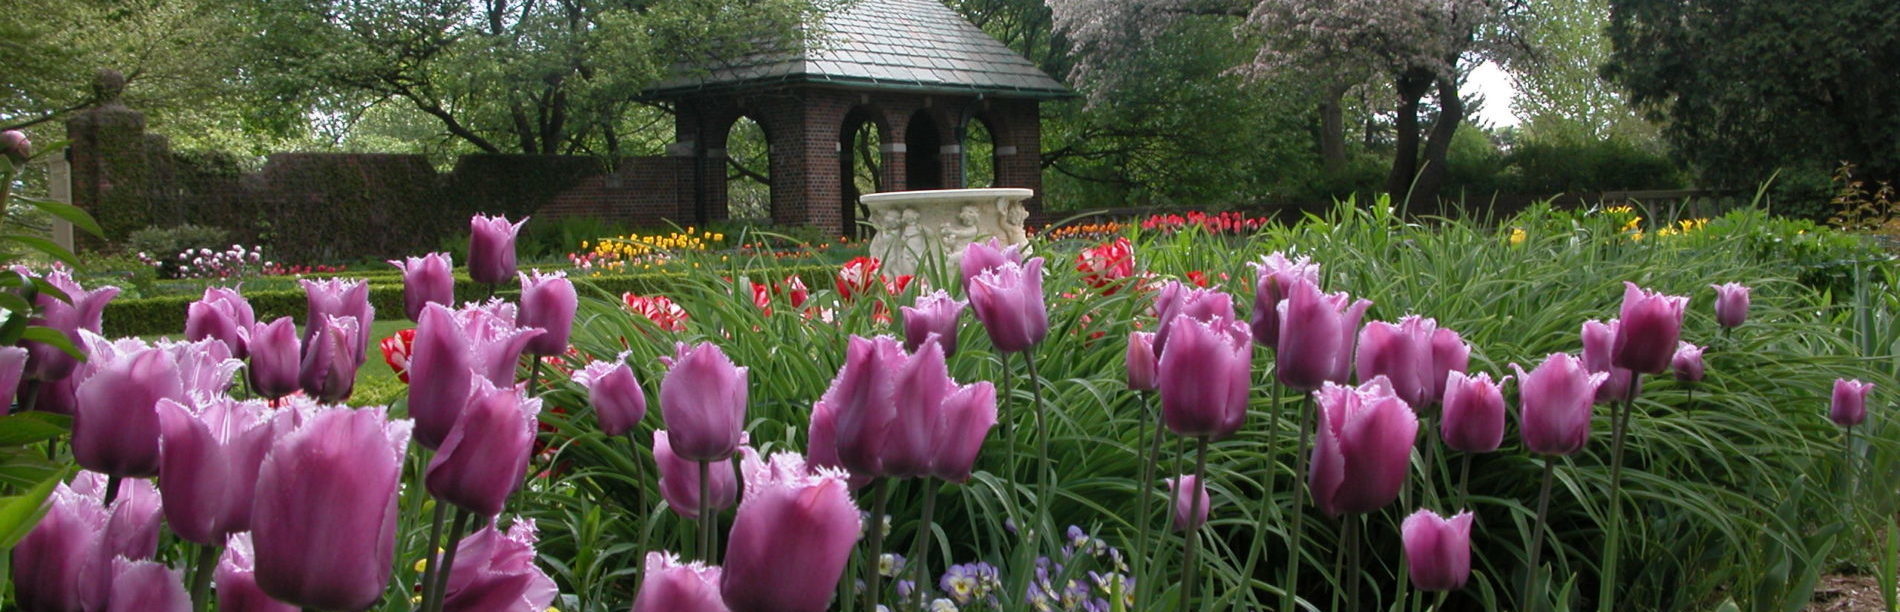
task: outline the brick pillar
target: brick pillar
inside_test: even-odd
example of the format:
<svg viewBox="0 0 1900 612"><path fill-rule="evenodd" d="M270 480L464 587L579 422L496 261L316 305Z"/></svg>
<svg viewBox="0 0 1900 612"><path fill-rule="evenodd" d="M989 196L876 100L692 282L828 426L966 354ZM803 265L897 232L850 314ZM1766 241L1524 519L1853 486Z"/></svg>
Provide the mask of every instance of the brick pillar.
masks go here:
<svg viewBox="0 0 1900 612"><path fill-rule="evenodd" d="M1001 133L992 133L995 144L995 186L1030 188L1037 194L1024 203L1032 214L1041 211L1043 195L1040 161L1040 123L1038 102L1032 100L996 100L992 111L1001 119L995 127Z"/></svg>
<svg viewBox="0 0 1900 612"><path fill-rule="evenodd" d="M169 152L163 137L146 135L144 115L121 104L117 94L123 90L124 80L116 71L102 71L95 87L106 102L102 105L82 112L67 121L71 166L72 202L91 213L101 226L108 240L124 240L131 232L156 223L170 224L186 221L171 215L159 215L160 208L168 198L157 197L166 191L163 179L169 176ZM98 239L82 235L79 246L91 248L103 246Z"/></svg>
<svg viewBox="0 0 1900 612"><path fill-rule="evenodd" d="M679 181L682 198L671 217L679 225L700 225L726 218L728 208L724 150L727 134L722 127L728 125L712 107L714 103L708 100L692 99L679 102L676 109L676 142L667 147L667 156L687 158L681 166L683 174Z"/></svg>

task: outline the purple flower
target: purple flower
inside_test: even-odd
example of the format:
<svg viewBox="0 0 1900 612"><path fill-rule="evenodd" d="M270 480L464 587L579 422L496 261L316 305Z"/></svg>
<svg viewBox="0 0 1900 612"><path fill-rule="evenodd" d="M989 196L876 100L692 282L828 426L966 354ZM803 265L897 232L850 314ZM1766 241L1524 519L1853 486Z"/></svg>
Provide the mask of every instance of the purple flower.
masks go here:
<svg viewBox="0 0 1900 612"><path fill-rule="evenodd" d="M492 524L459 542L455 563L448 577L442 608L446 612L545 612L559 593L554 581L535 565L537 536L534 522L518 518L505 533Z"/></svg>
<svg viewBox="0 0 1900 612"><path fill-rule="evenodd" d="M1031 258L1024 265L1008 262L982 272L969 282L968 295L977 319L982 323L997 350L1007 353L1025 351L1042 340L1047 334L1049 325L1042 284L1043 258Z"/></svg>
<svg viewBox="0 0 1900 612"><path fill-rule="evenodd" d="M936 334L946 356L954 355L957 347L958 318L969 302L953 299L946 291L938 290L931 293L917 296L914 306L900 307L903 316L904 346L906 351L915 352L931 334Z"/></svg>
<svg viewBox="0 0 1900 612"><path fill-rule="evenodd" d="M1416 416L1404 400L1398 397L1383 376L1355 387L1326 384L1316 395L1320 412L1319 436L1313 451L1309 477L1316 505L1330 516L1374 511L1396 500L1407 473L1418 427Z"/></svg>
<svg viewBox="0 0 1900 612"><path fill-rule="evenodd" d="M1251 335L1247 326L1231 319L1205 322L1179 316L1172 324L1174 341L1173 349L1162 352L1158 367L1162 422L1172 431L1182 436L1223 438L1238 430L1245 418L1251 386Z"/></svg>
<svg viewBox="0 0 1900 612"><path fill-rule="evenodd" d="M1174 281L1168 281L1157 291L1153 308L1158 323L1154 341L1154 349L1157 355L1165 354L1165 348L1171 334L1171 324L1176 318L1185 317L1199 321L1223 325L1236 319L1231 295L1217 290L1200 288Z"/></svg>
<svg viewBox="0 0 1900 612"><path fill-rule="evenodd" d="M519 356L529 340L541 334L542 330L516 327L514 307L498 301L480 305L472 304L455 311L433 303L425 308L418 325L410 357L409 369L411 380L407 407L415 422L415 441L427 448L439 448L470 398L473 378L483 378L496 387L513 386Z"/></svg>
<svg viewBox="0 0 1900 612"><path fill-rule="evenodd" d="M411 422L387 420L383 407L356 409L330 407L310 410L293 429L281 434L260 468L253 518L256 583L277 600L308 608L335 610L365 610L384 595L391 575L398 515L399 491Z"/></svg>
<svg viewBox="0 0 1900 612"><path fill-rule="evenodd" d="M498 388L484 379L477 379L468 403L426 469L425 483L429 492L444 501L484 517L492 517L500 513L507 499L522 483L535 437L542 400L525 395L522 389L514 385Z"/></svg>
<svg viewBox="0 0 1900 612"><path fill-rule="evenodd" d="M1155 334L1151 332L1130 332L1125 357L1128 389L1146 391L1158 389L1158 361L1153 345Z"/></svg>
<svg viewBox="0 0 1900 612"><path fill-rule="evenodd" d="M790 453L777 453L768 461L746 461L744 497L731 527L721 585L723 600L735 612L822 612L827 609L850 554L863 529L858 508L852 500L843 474L827 469L808 471L801 456Z"/></svg>
<svg viewBox="0 0 1900 612"><path fill-rule="evenodd" d="M112 576L106 612L188 612L192 610L190 598L184 586L182 570L173 570L162 564L152 561L134 561L123 558L114 558L111 563Z"/></svg>
<svg viewBox="0 0 1900 612"><path fill-rule="evenodd" d="M452 257L448 253L436 252L420 257L409 257L404 260L391 260L387 262L400 270L404 281L404 304L406 317L412 321L418 321L422 311L430 303L452 306L454 302L454 285Z"/></svg>
<svg viewBox="0 0 1900 612"><path fill-rule="evenodd" d="M627 353L623 352L613 361L593 361L572 376L572 380L588 390L588 401L594 407L598 423L603 432L611 436L625 435L643 418L647 410L647 398L632 370L626 363Z"/></svg>
<svg viewBox="0 0 1900 612"><path fill-rule="evenodd" d="M982 443L996 419L995 391L988 381L960 386L951 377L935 336L928 338L915 354L906 354L893 338L882 336L872 339L854 336L848 340L846 362L814 411L813 448L827 442L832 448L813 451L818 463L830 466L834 459L860 476L912 477L934 475L958 482L966 481Z"/></svg>
<svg viewBox="0 0 1900 612"><path fill-rule="evenodd" d="M1625 282L1626 289L1619 316L1621 323L1616 336L1612 354L1612 364L1639 373L1656 374L1667 370L1678 343L1685 309L1690 298L1683 296L1671 296L1643 289L1631 282Z"/></svg>
<svg viewBox="0 0 1900 612"><path fill-rule="evenodd" d="M1448 447L1465 452L1478 453L1494 451L1500 446L1505 427L1506 404L1502 394L1502 383L1511 377L1493 382L1487 372L1469 376L1464 373L1455 371L1447 374L1442 405L1441 437Z"/></svg>
<svg viewBox="0 0 1900 612"><path fill-rule="evenodd" d="M1830 419L1839 426L1852 427L1863 422L1866 416L1866 401L1875 384L1862 382L1858 380L1837 379L1834 384L1829 414Z"/></svg>
<svg viewBox="0 0 1900 612"><path fill-rule="evenodd" d="M1255 342L1271 349L1276 347L1278 342L1280 318L1277 307L1285 299L1294 283L1303 281L1318 286L1319 265L1311 262L1309 257L1302 256L1289 260L1283 252L1275 252L1252 264L1256 273L1254 305L1251 315L1251 327Z"/></svg>
<svg viewBox="0 0 1900 612"><path fill-rule="evenodd" d="M1461 589L1469 578L1470 564L1470 534L1473 516L1470 512L1462 512L1448 519L1426 509L1422 509L1403 520L1402 529L1403 547L1411 580L1418 588L1429 591L1447 591Z"/></svg>
<svg viewBox="0 0 1900 612"><path fill-rule="evenodd" d="M24 372L29 353L25 348L10 346L0 347L0 405L11 405L16 398L15 393L24 377Z"/></svg>
<svg viewBox="0 0 1900 612"><path fill-rule="evenodd" d="M124 481L117 500L107 505L102 498L107 477L95 472L82 472L71 482L57 485L44 516L12 551L11 565L16 603L24 610L80 611L105 609L110 594L113 559L119 557L136 560L152 558L157 549L160 508L159 495L148 481L136 479Z"/></svg>
<svg viewBox="0 0 1900 612"><path fill-rule="evenodd" d="M307 310L303 342L306 352L313 349L313 339L322 331L326 317L354 317L357 326L350 337L352 349L360 362L368 352L370 327L375 322L374 309L369 300L369 289L367 281L359 280L351 281L337 278L318 280L304 279L300 281L306 292Z"/></svg>
<svg viewBox="0 0 1900 612"><path fill-rule="evenodd" d="M1528 374L1514 362L1520 393L1520 434L1527 449L1535 453L1554 455L1570 455L1582 449L1590 432L1593 402L1598 388L1609 377L1608 373L1587 371L1579 360L1566 353L1554 353Z"/></svg>
<svg viewBox="0 0 1900 612"><path fill-rule="evenodd" d="M166 484L161 490L167 523L182 539L209 546L223 545L228 535L249 530L258 469L273 440L272 412L260 401L241 402L225 396L200 396L200 400L187 404L166 399L158 403L161 443L160 479Z"/></svg>
<svg viewBox="0 0 1900 612"><path fill-rule="evenodd" d="M201 299L189 305L186 318L185 335L188 340L196 341L211 338L224 343L232 356L242 359L247 355L243 330L248 330L256 324L254 312L250 304L237 290L219 287L207 287Z"/></svg>
<svg viewBox="0 0 1900 612"><path fill-rule="evenodd" d="M1432 384L1432 388L1428 395L1429 401L1439 401L1445 396L1448 374L1455 372L1463 373L1468 370L1471 348L1456 331L1441 327L1433 334L1431 342L1432 362L1431 370L1427 377Z"/></svg>
<svg viewBox="0 0 1900 612"><path fill-rule="evenodd" d="M300 608L273 599L258 587L254 572L254 557L251 533L237 533L230 537L216 569L215 579L218 608L219 612L299 612Z"/></svg>
<svg viewBox="0 0 1900 612"><path fill-rule="evenodd" d="M653 434L653 453L659 476L658 487L669 508L684 518L698 519L701 507L700 463L680 458L673 452L667 430L655 430ZM716 512L732 507L738 496L738 483L732 459L711 462L708 473L710 478L706 488L709 499L706 503L707 508ZM752 452L750 448L741 446L739 452L743 454Z"/></svg>
<svg viewBox="0 0 1900 612"><path fill-rule="evenodd" d="M0 155L4 155L15 167L24 165L32 155L32 144L29 138L22 132L18 130L7 130L0 133Z"/></svg>
<svg viewBox="0 0 1900 612"><path fill-rule="evenodd" d="M468 258L468 268L472 281L492 285L502 284L516 275L516 254L515 241L517 233L529 218L511 224L504 216L474 215L470 220L471 230Z"/></svg>
<svg viewBox="0 0 1900 612"><path fill-rule="evenodd" d="M329 403L340 402L351 396L356 375L366 356L362 349L352 345L356 338L364 335L362 321L354 317L325 316L313 329L315 333L307 334L303 359L300 365L299 382L305 392L320 401Z"/></svg>
<svg viewBox="0 0 1900 612"><path fill-rule="evenodd" d="M1683 341L1672 358L1671 368L1677 380L1685 382L1698 382L1704 378L1705 370L1703 355L1705 348Z"/></svg>
<svg viewBox="0 0 1900 612"><path fill-rule="evenodd" d="M162 400L185 401L186 396L177 365L162 349L144 349L103 361L103 368L80 385L76 392L77 407L72 438L73 455L77 463L91 470L123 477L150 477L159 475L159 426L158 405Z"/></svg>
<svg viewBox="0 0 1900 612"><path fill-rule="evenodd" d="M1003 246L995 237L986 241L974 242L966 246L960 257L959 268L962 287L967 294L973 280L982 273L999 267L1008 261L1021 265L1023 258L1019 245Z"/></svg>
<svg viewBox="0 0 1900 612"><path fill-rule="evenodd" d="M1719 285L1709 285L1718 293L1714 306L1718 323L1725 328L1739 327L1746 320L1750 306L1750 288L1738 283L1731 282Z"/></svg>
<svg viewBox="0 0 1900 612"><path fill-rule="evenodd" d="M1385 376L1399 397L1411 405L1422 406L1435 399L1430 395L1439 383L1430 379L1434 372L1434 340L1437 329L1436 320L1413 315L1402 318L1399 325L1377 320L1366 324L1359 334L1356 358L1356 372L1359 380L1368 381L1379 376ZM1439 373L1440 383L1445 375Z"/></svg>
<svg viewBox="0 0 1900 612"><path fill-rule="evenodd" d="M1612 347L1621 327L1620 320L1612 319L1606 323L1595 320L1586 321L1582 326L1581 337L1583 349L1582 354L1582 363L1591 372L1606 374L1605 381L1598 387L1594 398L1597 403L1623 402L1632 400L1640 391L1640 379L1628 369L1615 366L1611 362ZM1637 386L1632 389L1633 381Z"/></svg>
<svg viewBox="0 0 1900 612"><path fill-rule="evenodd" d="M662 415L675 453L689 461L717 461L730 458L739 445L748 402L748 368L736 366L716 345L707 342L693 346L678 342L674 358L662 358L669 370L662 380L660 394Z"/></svg>
<svg viewBox="0 0 1900 612"><path fill-rule="evenodd" d="M29 320L30 325L48 327L61 333L76 346L82 345L80 329L100 333L104 308L120 291L117 287L108 286L88 291L75 282L65 270L55 270L42 277L45 282L65 293L70 301L60 299L43 292L36 294L34 304L40 315ZM40 381L54 381L70 376L79 363L78 359L51 345L33 341L22 340L18 345L28 349L29 355L25 370L29 379ZM16 267L15 271L30 277L40 277L25 268Z"/></svg>
<svg viewBox="0 0 1900 612"><path fill-rule="evenodd" d="M631 612L729 612L720 594L721 570L718 566L707 566L699 562L681 563L677 555L667 552L649 551L645 559L643 581Z"/></svg>
<svg viewBox="0 0 1900 612"><path fill-rule="evenodd" d="M246 335L247 350L250 354L250 363L246 373L252 389L261 396L274 400L296 392L299 388L298 381L302 348L294 322L290 317L281 317L267 324L254 324Z"/></svg>
<svg viewBox="0 0 1900 612"><path fill-rule="evenodd" d="M1278 342L1276 375L1283 384L1304 391L1318 390L1325 382L1343 383L1351 373L1354 340L1361 318L1372 302L1363 299L1355 301L1346 293L1323 294L1315 283L1299 279L1292 286L1285 301L1278 306L1281 316Z"/></svg>
<svg viewBox="0 0 1900 612"><path fill-rule="evenodd" d="M522 272L520 305L516 322L518 327L539 328L547 332L528 341L525 351L531 354L543 356L561 355L566 350L578 303L578 298L574 287L562 271L544 274L537 270L531 275Z"/></svg>
<svg viewBox="0 0 1900 612"><path fill-rule="evenodd" d="M1174 508L1172 520L1173 528L1177 531L1194 531L1207 522L1210 511L1211 499L1205 487L1196 476L1189 474L1180 476L1178 480L1174 478L1165 479L1174 499Z"/></svg>

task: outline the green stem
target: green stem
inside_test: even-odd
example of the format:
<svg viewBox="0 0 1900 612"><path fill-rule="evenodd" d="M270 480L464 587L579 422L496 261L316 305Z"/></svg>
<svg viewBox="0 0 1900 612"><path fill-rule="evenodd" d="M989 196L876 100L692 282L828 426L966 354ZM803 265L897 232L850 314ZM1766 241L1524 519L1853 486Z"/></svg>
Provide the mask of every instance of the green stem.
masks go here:
<svg viewBox="0 0 1900 612"><path fill-rule="evenodd" d="M1348 573L1345 578L1347 586L1347 611L1358 612L1360 608L1360 584L1363 575L1361 554L1363 533L1360 517L1356 515L1346 515L1345 528L1347 532ZM1405 588L1405 583L1401 582L1401 589ZM1402 577L1405 570L1401 569Z"/></svg>
<svg viewBox="0 0 1900 612"><path fill-rule="evenodd" d="M876 478L871 485L872 489L870 493L873 498L873 507L869 523L866 588L864 595L864 610L868 612L876 612L881 595L882 577L881 573L883 537L883 518L885 514L890 493L887 478Z"/></svg>
<svg viewBox="0 0 1900 612"><path fill-rule="evenodd" d="M36 380L29 379L19 401L19 412L25 412L33 410L44 386L43 382Z"/></svg>
<svg viewBox="0 0 1900 612"><path fill-rule="evenodd" d="M213 545L201 545L199 554L194 565L192 579L189 592L194 612L204 612L209 610L209 587L219 559L220 547Z"/></svg>
<svg viewBox="0 0 1900 612"><path fill-rule="evenodd" d="M915 571L913 592L916 596L916 610L925 610L928 590L928 558L932 541L934 522L934 509L937 493L934 481L926 475L920 482L924 497L918 542L909 561Z"/></svg>
<svg viewBox="0 0 1900 612"><path fill-rule="evenodd" d="M1613 428L1610 491L1610 516L1606 531L1607 539L1598 598L1598 612L1610 612L1614 609L1620 551L1622 498L1621 493L1621 475L1628 425L1642 374L1632 372L1628 389L1620 410L1613 415Z"/></svg>
<svg viewBox="0 0 1900 612"><path fill-rule="evenodd" d="M1308 457L1307 453L1313 422L1314 402L1313 397L1309 392L1301 403L1301 419L1299 441L1296 451L1294 503L1292 513L1292 528L1288 543L1287 574L1282 586L1283 590L1281 610L1291 612L1294 608L1301 564L1300 546L1303 542L1304 518L1306 513L1307 487L1304 476L1307 469Z"/></svg>
<svg viewBox="0 0 1900 612"><path fill-rule="evenodd" d="M999 415L998 422L1003 430L1007 470L1003 475L1002 481L1009 484L1008 498L1016 499L1016 491L1013 483L1018 474L1017 447L1016 433L1019 428L1013 425L1015 411L1008 409L1013 397L1014 381L1010 363L1010 353L1002 353L1000 357L1002 370L1000 378L1002 394L998 402ZM1020 516L1011 516L1018 528L1026 533L1027 526L1023 525L1024 519ZM1015 504L1011 503L1013 512Z"/></svg>
<svg viewBox="0 0 1900 612"><path fill-rule="evenodd" d="M630 431L625 437L629 452L629 458L633 467L633 485L635 499L633 507L640 509L643 515L646 510L644 502L644 462L641 452L641 448Z"/></svg>
<svg viewBox="0 0 1900 612"><path fill-rule="evenodd" d="M109 508L116 499L122 483L122 477L115 475L108 476L102 504Z"/></svg>
<svg viewBox="0 0 1900 612"><path fill-rule="evenodd" d="M528 396L532 397L536 396L544 359L541 355L530 355L532 362L528 381L527 392Z"/></svg>
<svg viewBox="0 0 1900 612"><path fill-rule="evenodd" d="M1032 348L1024 351L1032 394L1034 410L1034 419L1038 441L1039 472L1037 477L1038 489L1039 523L1046 523L1052 515L1053 498L1050 493L1056 477L1050 466L1049 445L1049 437L1046 421L1046 414L1040 381ZM1043 525L1046 532L1053 533L1052 526Z"/></svg>
<svg viewBox="0 0 1900 612"><path fill-rule="evenodd" d="M1198 535L1201 525L1196 525L1191 529L1184 529L1185 547L1183 562L1183 578L1180 601L1177 611L1184 612L1188 610L1197 582L1197 557L1200 539ZM1203 507L1200 492L1205 489L1206 460L1209 440L1207 436L1202 436L1197 439L1195 478L1194 490L1188 490L1177 480L1176 495L1191 495L1189 521L1193 522L1199 517Z"/></svg>
<svg viewBox="0 0 1900 612"><path fill-rule="evenodd" d="M1543 534L1546 527L1548 512L1548 505L1554 478L1554 457L1548 455L1544 457L1544 465L1535 521L1529 548L1529 556L1522 608L1526 610L1544 610L1539 587L1543 582L1539 580L1541 551L1543 547Z"/></svg>
<svg viewBox="0 0 1900 612"><path fill-rule="evenodd" d="M439 565L438 554L443 524L447 517L448 504L439 500L435 501L426 548L425 558L426 562L421 582L423 590L421 599L425 602L431 601L435 586L434 578Z"/></svg>
<svg viewBox="0 0 1900 612"><path fill-rule="evenodd" d="M442 559L442 565L435 578L434 600L425 602L427 612L441 612L460 542L475 517L468 511L457 507L454 516L451 520L450 529Z"/></svg>
<svg viewBox="0 0 1900 612"><path fill-rule="evenodd" d="M1146 433L1151 422L1153 426L1152 440L1141 458L1142 468L1140 486L1137 492L1138 510L1136 516L1139 537L1136 542L1135 568L1138 576L1146 576L1150 574L1149 544L1152 537L1154 484L1165 431L1150 406L1146 394L1140 394L1143 423L1138 433ZM1136 609L1141 608L1143 589L1138 583L1136 597Z"/></svg>
<svg viewBox="0 0 1900 612"><path fill-rule="evenodd" d="M1469 483L1470 470L1474 453L1463 453L1461 464L1459 480L1459 507L1470 508Z"/></svg>
<svg viewBox="0 0 1900 612"><path fill-rule="evenodd" d="M716 561L712 545L712 514L710 492L710 461L700 461L698 466L699 470L698 530L700 558L709 565L715 565Z"/></svg>

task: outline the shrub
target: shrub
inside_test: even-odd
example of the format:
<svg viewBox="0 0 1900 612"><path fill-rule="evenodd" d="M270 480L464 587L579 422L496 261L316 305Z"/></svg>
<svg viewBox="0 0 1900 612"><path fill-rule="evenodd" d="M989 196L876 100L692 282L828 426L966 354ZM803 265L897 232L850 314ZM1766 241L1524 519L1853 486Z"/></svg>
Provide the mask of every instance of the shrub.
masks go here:
<svg viewBox="0 0 1900 612"><path fill-rule="evenodd" d="M1507 189L1540 195L1567 194L1614 190L1670 189L1685 185L1682 170L1666 155L1623 140L1608 139L1572 142L1557 140L1519 143L1503 160L1510 175L1505 184Z"/></svg>
<svg viewBox="0 0 1900 612"><path fill-rule="evenodd" d="M171 258L187 250L206 248L219 249L231 246L230 232L224 229L186 223L170 227L150 226L132 232L125 241L125 250L131 253L143 253L156 258Z"/></svg>

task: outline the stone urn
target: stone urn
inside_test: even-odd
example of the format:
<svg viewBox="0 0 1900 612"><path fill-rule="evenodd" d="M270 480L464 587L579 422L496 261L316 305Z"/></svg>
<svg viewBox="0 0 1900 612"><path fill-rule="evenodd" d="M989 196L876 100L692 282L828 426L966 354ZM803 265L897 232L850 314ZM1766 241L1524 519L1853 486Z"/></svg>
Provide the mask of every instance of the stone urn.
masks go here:
<svg viewBox="0 0 1900 612"><path fill-rule="evenodd" d="M1028 241L1024 224L1029 215L1023 203L1035 193L1025 188L983 188L889 192L862 195L859 199L868 212L868 221L877 230L868 247L869 254L881 260L881 272L893 275L914 274L929 261L942 260L947 269L955 269L966 244L995 238L1004 245L1025 245Z"/></svg>

